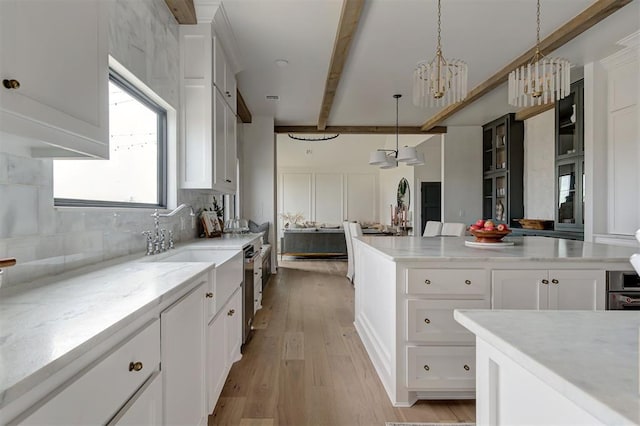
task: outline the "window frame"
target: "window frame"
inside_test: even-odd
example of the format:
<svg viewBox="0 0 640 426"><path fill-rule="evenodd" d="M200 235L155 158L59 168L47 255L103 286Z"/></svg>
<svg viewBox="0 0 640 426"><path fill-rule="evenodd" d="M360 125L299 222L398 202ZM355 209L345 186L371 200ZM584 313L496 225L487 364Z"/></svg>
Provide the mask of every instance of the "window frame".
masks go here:
<svg viewBox="0 0 640 426"><path fill-rule="evenodd" d="M158 117L157 130L158 139L157 178L158 185L157 190L158 204L148 203L123 202L83 199L54 198L54 206L59 207L95 207L128 208L156 208L163 209L167 207L168 180L167 160L168 147L167 110L154 101L145 93L113 69L109 68L109 82L112 82L128 93L132 97L156 113Z"/></svg>

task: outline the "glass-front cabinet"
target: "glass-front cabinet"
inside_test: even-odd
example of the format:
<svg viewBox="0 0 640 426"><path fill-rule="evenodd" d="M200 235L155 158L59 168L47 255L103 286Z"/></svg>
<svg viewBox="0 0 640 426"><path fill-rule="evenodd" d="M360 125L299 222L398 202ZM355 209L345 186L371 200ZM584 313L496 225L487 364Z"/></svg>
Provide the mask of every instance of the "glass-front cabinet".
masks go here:
<svg viewBox="0 0 640 426"><path fill-rule="evenodd" d="M515 114L508 114L493 121L483 126L483 219L492 219L498 223L507 223L511 226L515 219L522 218L524 213L523 200L523 154L524 126L522 121L515 121Z"/></svg>
<svg viewBox="0 0 640 426"><path fill-rule="evenodd" d="M569 96L557 102L556 109L556 229L580 232L584 230L584 198L585 190L584 157L583 102L583 80L571 84L571 92Z"/></svg>

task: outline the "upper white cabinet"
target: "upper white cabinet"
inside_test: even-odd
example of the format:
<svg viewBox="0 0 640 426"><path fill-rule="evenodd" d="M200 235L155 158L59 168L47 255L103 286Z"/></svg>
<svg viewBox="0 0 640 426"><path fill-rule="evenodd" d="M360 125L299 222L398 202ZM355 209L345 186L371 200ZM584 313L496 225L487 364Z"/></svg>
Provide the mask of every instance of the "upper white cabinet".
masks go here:
<svg viewBox="0 0 640 426"><path fill-rule="evenodd" d="M87 156L107 158L109 154L108 137L108 73L107 2L96 0L34 0L28 1L4 0L0 14L0 75L2 81L0 101L0 131L21 136L23 141L31 147L33 156Z"/></svg>
<svg viewBox="0 0 640 426"><path fill-rule="evenodd" d="M492 285L492 309L530 309L535 310L554 309L585 310L603 310L605 306L606 283L604 270L499 270L493 272Z"/></svg>
<svg viewBox="0 0 640 426"><path fill-rule="evenodd" d="M220 43L219 38L214 36L213 41L213 59L214 81L214 85L223 96L226 102L235 115L237 111L237 87L235 74L226 58L224 51Z"/></svg>
<svg viewBox="0 0 640 426"><path fill-rule="evenodd" d="M181 73L183 115L182 126L181 188L202 189L213 189L223 193L233 193L237 190L236 173L237 152L235 104L236 100L236 89L235 76L226 60L210 24L180 26Z"/></svg>

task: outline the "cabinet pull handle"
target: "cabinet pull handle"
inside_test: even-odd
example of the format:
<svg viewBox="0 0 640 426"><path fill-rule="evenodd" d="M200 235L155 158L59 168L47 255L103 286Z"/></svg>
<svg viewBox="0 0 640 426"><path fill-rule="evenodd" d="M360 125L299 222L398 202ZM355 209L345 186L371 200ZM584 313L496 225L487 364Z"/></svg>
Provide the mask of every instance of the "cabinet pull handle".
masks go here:
<svg viewBox="0 0 640 426"><path fill-rule="evenodd" d="M470 370L470 367L469 366L465 364L464 367L465 370L468 371Z"/></svg>
<svg viewBox="0 0 640 426"><path fill-rule="evenodd" d="M212 292L207 292L206 294L206 298L213 298L213 296L214 296Z"/></svg>
<svg viewBox="0 0 640 426"><path fill-rule="evenodd" d="M143 369L143 365L142 362L130 362L129 367L129 371L140 371Z"/></svg>
<svg viewBox="0 0 640 426"><path fill-rule="evenodd" d="M20 86L20 84L18 80L12 79L3 79L3 86L7 89L18 89Z"/></svg>
<svg viewBox="0 0 640 426"><path fill-rule="evenodd" d="M425 282L426 285L430 285L431 283L432 282L428 279L426 279Z"/></svg>
<svg viewBox="0 0 640 426"><path fill-rule="evenodd" d="M425 318L424 321L426 324L430 324L430 320L427 318Z"/></svg>
<svg viewBox="0 0 640 426"><path fill-rule="evenodd" d="M552 282L554 284L559 284L559 281L556 279L552 279L551 283Z"/></svg>
<svg viewBox="0 0 640 426"><path fill-rule="evenodd" d="M542 282L542 284L548 285L549 283L550 282L546 279L543 279Z"/></svg>
<svg viewBox="0 0 640 426"><path fill-rule="evenodd" d="M227 315L229 316L233 316L235 314L235 310L234 309L230 309L232 310L228 311Z"/></svg>
<svg viewBox="0 0 640 426"><path fill-rule="evenodd" d="M467 285L471 285L471 280L465 280L465 284Z"/></svg>
<svg viewBox="0 0 640 426"><path fill-rule="evenodd" d="M425 366L423 367L425 371L429 371L430 369L431 368L427 365L423 365Z"/></svg>
<svg viewBox="0 0 640 426"><path fill-rule="evenodd" d="M224 180L228 183L229 183L233 182L229 179L226 179Z"/></svg>

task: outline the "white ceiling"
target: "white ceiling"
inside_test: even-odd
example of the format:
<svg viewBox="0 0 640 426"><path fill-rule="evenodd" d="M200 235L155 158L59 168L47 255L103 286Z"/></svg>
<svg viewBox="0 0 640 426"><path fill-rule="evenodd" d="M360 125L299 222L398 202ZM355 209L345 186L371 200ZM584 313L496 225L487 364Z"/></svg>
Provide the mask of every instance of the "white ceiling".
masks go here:
<svg viewBox="0 0 640 426"><path fill-rule="evenodd" d="M342 5L342 0L224 0L224 7L237 40L242 71L238 75L239 88L252 113L256 115L273 115L277 125L316 125ZM431 58L435 54L436 31L436 0L367 0L337 92L328 125L395 125L395 102L391 95L398 92L404 95L400 102L400 124L418 126L435 113L438 109L420 109L411 104L411 75L417 61ZM536 4L534 0L442 0L442 33L443 51L446 57L463 59L469 64L469 88L479 84L535 43L535 20ZM615 42L640 28L640 6L638 0L633 2L558 50L554 55L568 57L578 68L585 63L608 55L616 49ZM446 121L446 125L479 125L513 109L508 107L504 85ZM541 38L546 36L590 5L595 0L541 0ZM287 59L290 65L280 69L275 63L275 59ZM266 101L266 95L279 95L279 101Z"/></svg>

